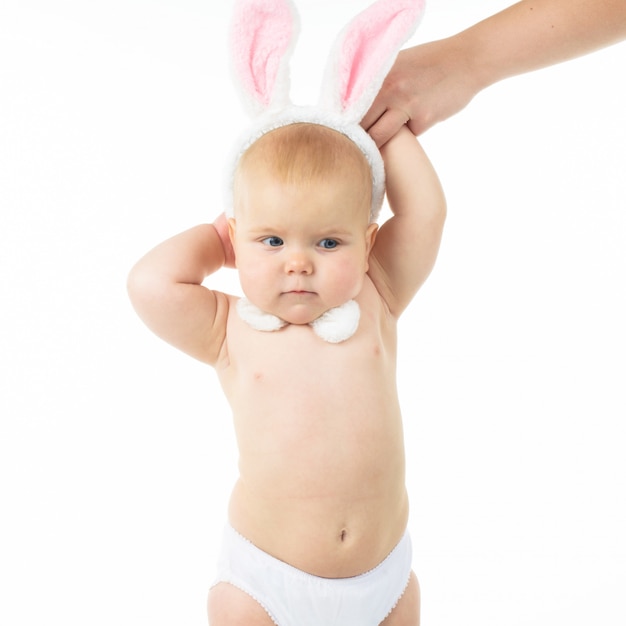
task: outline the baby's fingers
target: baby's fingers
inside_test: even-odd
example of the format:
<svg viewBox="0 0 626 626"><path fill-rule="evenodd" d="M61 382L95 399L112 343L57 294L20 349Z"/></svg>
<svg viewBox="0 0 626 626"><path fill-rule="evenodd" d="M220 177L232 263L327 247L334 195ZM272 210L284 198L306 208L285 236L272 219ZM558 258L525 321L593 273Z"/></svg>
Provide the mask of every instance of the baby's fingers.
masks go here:
<svg viewBox="0 0 626 626"><path fill-rule="evenodd" d="M367 115L361 123L368 132L379 148L383 146L390 139L409 121L410 117L407 113L399 109L387 109L376 119L368 127L367 122Z"/></svg>

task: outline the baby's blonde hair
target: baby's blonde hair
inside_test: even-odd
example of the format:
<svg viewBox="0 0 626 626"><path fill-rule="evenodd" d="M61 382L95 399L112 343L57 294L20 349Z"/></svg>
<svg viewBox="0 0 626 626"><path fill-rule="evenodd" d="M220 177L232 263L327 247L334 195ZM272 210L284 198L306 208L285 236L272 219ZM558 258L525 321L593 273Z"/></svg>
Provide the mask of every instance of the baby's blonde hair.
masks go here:
<svg viewBox="0 0 626 626"><path fill-rule="evenodd" d="M249 171L270 176L285 184L301 186L314 185L322 180L331 180L351 175L354 180L355 194L362 194L363 207L369 214L372 190L372 178L370 166L360 149L348 138L339 132L318 124L306 123L294 123L266 133L249 147L239 161L235 175L234 184L235 198L242 179Z"/></svg>

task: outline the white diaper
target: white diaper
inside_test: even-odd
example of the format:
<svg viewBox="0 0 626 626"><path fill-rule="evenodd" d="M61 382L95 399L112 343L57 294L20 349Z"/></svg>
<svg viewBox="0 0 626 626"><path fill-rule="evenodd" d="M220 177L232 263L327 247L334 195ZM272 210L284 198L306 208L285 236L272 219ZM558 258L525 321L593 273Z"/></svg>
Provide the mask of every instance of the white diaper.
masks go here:
<svg viewBox="0 0 626 626"><path fill-rule="evenodd" d="M224 582L231 584L248 594L262 606L277 626L378 626L392 611L402 596L408 584L412 565L412 547L410 538L407 532L391 553L375 568L363 574L349 578L330 579L313 576L275 558L256 547L228 524L225 529L217 576L214 585Z"/></svg>

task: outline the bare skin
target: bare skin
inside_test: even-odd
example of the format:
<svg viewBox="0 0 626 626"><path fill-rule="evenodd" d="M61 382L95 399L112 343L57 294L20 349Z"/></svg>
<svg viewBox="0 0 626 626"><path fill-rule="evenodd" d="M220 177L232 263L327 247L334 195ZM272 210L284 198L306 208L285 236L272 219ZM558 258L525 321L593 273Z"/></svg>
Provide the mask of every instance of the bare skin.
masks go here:
<svg viewBox="0 0 626 626"><path fill-rule="evenodd" d="M483 89L503 79L569 60L623 40L626 36L626 3L622 0L523 0L453 36L414 47L402 51L362 123L380 147L406 123L416 136L460 111Z"/></svg>
<svg viewBox="0 0 626 626"><path fill-rule="evenodd" d="M232 409L240 457L240 476L230 500L229 520L233 527L265 552L313 575L331 578L351 577L372 569L388 555L405 532L408 517L402 420L395 384L396 322L433 267L445 217L445 202L436 174L408 128L390 141L383 151L387 172L388 197L394 214L379 230L368 220L368 209L357 202L349 175L311 189L273 188L272 182L250 180L249 204L244 200L234 220L195 228L158 246L136 265L129 278L129 293L140 316L161 337L215 368ZM251 300L290 323L280 331L264 333L251 328L235 313L236 298L202 287L204 278L236 258L244 290ZM210 592L209 617L212 626L272 624L267 614L252 598L223 582ZM353 298L360 304L361 320L356 334L344 343L331 344L318 339L307 324L326 310ZM413 574L408 588L385 625L419 625L419 588Z"/></svg>

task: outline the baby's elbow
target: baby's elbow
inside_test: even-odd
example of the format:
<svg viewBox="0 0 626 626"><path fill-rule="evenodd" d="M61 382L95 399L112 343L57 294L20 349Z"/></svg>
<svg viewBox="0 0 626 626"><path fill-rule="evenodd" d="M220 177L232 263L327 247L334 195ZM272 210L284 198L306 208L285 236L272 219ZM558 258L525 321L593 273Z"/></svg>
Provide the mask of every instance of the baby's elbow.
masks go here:
<svg viewBox="0 0 626 626"><path fill-rule="evenodd" d="M126 284L127 294L132 302L138 296L141 291L142 282L141 277L141 273L138 262L131 269L127 275Z"/></svg>
<svg viewBox="0 0 626 626"><path fill-rule="evenodd" d="M448 209L446 200L444 196L442 196L439 209L439 218L442 226L442 228L445 223L447 218L448 213Z"/></svg>
<svg viewBox="0 0 626 626"><path fill-rule="evenodd" d="M127 275L126 286L127 294L132 305L138 314L141 307L141 301L143 290L141 275L136 266L134 266Z"/></svg>
<svg viewBox="0 0 626 626"><path fill-rule="evenodd" d="M127 293L131 303L138 314L142 317L142 313L146 308L149 303L154 301L158 290L158 286L155 282L154 278L145 269L140 260L130 271L127 277L126 284Z"/></svg>

